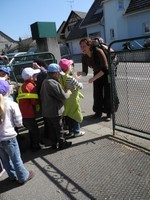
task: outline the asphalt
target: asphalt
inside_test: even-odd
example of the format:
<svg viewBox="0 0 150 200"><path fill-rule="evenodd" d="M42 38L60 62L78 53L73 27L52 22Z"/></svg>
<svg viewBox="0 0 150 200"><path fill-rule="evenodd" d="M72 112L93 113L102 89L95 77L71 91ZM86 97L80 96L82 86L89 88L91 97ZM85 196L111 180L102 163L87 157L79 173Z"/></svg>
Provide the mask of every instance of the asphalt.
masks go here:
<svg viewBox="0 0 150 200"><path fill-rule="evenodd" d="M81 102L81 106L83 111L84 119L81 125L81 129L85 131L85 135L77 138L68 139L73 143L70 148L60 151L56 151L49 147L42 149L37 152L30 151L29 147L28 134L25 132L21 134L20 141L23 162L28 170L33 170L35 174L35 177L24 185L20 186L15 182L11 182L8 178L5 172L0 179L0 200L80 200L142 200L150 200L150 148L149 141L120 132L116 131L114 136L112 129L112 121L106 122L104 116L101 121L100 119L91 119L92 114L91 107L92 102L89 98L85 98L85 101ZM91 88L85 85L85 91L90 92ZM44 141L48 144L48 140ZM41 125L41 132L43 129Z"/></svg>

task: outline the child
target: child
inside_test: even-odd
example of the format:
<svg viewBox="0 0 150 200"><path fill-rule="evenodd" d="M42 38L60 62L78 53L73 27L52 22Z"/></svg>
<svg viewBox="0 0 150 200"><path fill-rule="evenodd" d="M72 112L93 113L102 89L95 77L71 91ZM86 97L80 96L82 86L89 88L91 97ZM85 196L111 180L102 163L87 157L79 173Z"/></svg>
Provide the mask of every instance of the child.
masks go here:
<svg viewBox="0 0 150 200"><path fill-rule="evenodd" d="M12 101L8 98L10 90L10 86L8 82L4 80L0 80L0 106L1 114L0 135L0 157L2 161L2 164L8 175L11 180L15 180L19 182L20 184L24 184L25 183L34 177L34 173L32 171L28 171L25 167L21 158L20 151L16 137L17 136L17 132L15 131L15 127L22 127L22 116L17 103Z"/></svg>
<svg viewBox="0 0 150 200"><path fill-rule="evenodd" d="M11 84L10 77L11 69L8 67L1 67L0 70L0 80L6 80L10 85L10 93L9 98L10 96L11 100L15 101L16 96L18 88L17 84Z"/></svg>
<svg viewBox="0 0 150 200"><path fill-rule="evenodd" d="M42 111L42 115L45 119L47 123L47 128L50 140L51 140L52 146L54 149L58 149L61 150L70 147L72 144L72 142L67 142L64 137L64 133L62 121L62 115L64 111L64 101L70 96L71 92L72 91L68 90L65 93L61 86L59 82L60 70L60 66L55 63L53 63L48 66L48 74L47 78L43 81L40 94L41 100Z"/></svg>
<svg viewBox="0 0 150 200"><path fill-rule="evenodd" d="M22 86L19 88L18 93L17 100L19 104L20 109L23 117L23 124L29 131L30 140L30 144L32 151L36 151L40 149L41 149L40 142L42 143L44 143L40 141L40 134L38 126L36 119L36 107L39 106L39 101L38 96L36 92L35 75L39 73L40 71L39 69L35 69L28 67L23 69L22 74L21 74L24 81Z"/></svg>
<svg viewBox="0 0 150 200"><path fill-rule="evenodd" d="M0 79L5 80L7 80L9 83L10 75L10 70L11 72L10 68L5 67L1 67L0 70Z"/></svg>
<svg viewBox="0 0 150 200"><path fill-rule="evenodd" d="M48 65L47 64L43 59L38 58L34 60L32 64L33 68L36 69L40 69L40 72L37 76L36 87L36 91L39 97L39 101L40 99L40 92L42 84L42 83L47 76L47 69ZM46 121L45 118L43 118L44 122L44 130L43 134L44 132L44 137L47 138L48 138L48 134ZM40 111L39 114L41 114Z"/></svg>
<svg viewBox="0 0 150 200"><path fill-rule="evenodd" d="M67 116L67 120L69 128L69 133L68 137L70 137L74 136L75 137L82 136L86 133L80 130L80 123L82 122L83 118L81 111L79 102L82 97L83 99L83 95L77 90L83 88L83 84L78 82L76 78L75 78L71 75L73 61L71 60L65 59L61 59L59 63L61 69L65 74L60 77L60 81L62 86L65 91L69 89L70 89L72 93L69 99L66 100L64 104L65 107L64 116Z"/></svg>

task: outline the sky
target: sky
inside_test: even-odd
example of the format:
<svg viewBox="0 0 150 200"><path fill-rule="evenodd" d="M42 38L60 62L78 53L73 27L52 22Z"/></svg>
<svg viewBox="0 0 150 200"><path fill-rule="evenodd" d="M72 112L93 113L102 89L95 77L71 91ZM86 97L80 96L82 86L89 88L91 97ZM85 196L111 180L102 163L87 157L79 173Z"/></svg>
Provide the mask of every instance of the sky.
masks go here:
<svg viewBox="0 0 150 200"><path fill-rule="evenodd" d="M19 36L23 39L30 37L31 37L31 30L30 25L36 22L54 22L56 23L56 27L57 31L58 29L64 20L65 22L69 16L70 12L73 10L75 11L88 12L94 1L95 0L0 0L1 1L0 22L0 31L1 31L10 37L15 40L19 40Z"/></svg>

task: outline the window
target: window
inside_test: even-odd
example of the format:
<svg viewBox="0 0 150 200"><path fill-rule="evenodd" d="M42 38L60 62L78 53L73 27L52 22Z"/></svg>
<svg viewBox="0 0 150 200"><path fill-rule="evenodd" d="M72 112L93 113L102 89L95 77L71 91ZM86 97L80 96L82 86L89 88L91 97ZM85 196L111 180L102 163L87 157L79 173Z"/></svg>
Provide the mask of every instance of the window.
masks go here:
<svg viewBox="0 0 150 200"><path fill-rule="evenodd" d="M118 0L118 9L123 9L124 8L124 4L123 0Z"/></svg>
<svg viewBox="0 0 150 200"><path fill-rule="evenodd" d="M95 33L90 33L89 36L91 38L101 37L101 33L99 32L93 32Z"/></svg>
<svg viewBox="0 0 150 200"><path fill-rule="evenodd" d="M150 22L146 23L144 23L144 33L146 34L150 33Z"/></svg>
<svg viewBox="0 0 150 200"><path fill-rule="evenodd" d="M110 38L111 40L114 39L115 35L114 34L114 29L110 29Z"/></svg>
<svg viewBox="0 0 150 200"><path fill-rule="evenodd" d="M101 13L103 12L101 11L103 11L101 7L98 7L95 13L94 12L95 15Z"/></svg>
<svg viewBox="0 0 150 200"><path fill-rule="evenodd" d="M75 24L71 25L68 25L67 30L68 28L68 31L74 30L73 29L75 25Z"/></svg>

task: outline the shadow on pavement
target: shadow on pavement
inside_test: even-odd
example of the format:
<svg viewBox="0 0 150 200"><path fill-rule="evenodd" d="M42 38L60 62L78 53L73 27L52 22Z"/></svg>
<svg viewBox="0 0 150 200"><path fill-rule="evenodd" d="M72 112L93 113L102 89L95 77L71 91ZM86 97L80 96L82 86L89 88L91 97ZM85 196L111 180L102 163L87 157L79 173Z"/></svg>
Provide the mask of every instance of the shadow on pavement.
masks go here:
<svg viewBox="0 0 150 200"><path fill-rule="evenodd" d="M12 181L8 178L5 179L1 181L0 182L0 194L4 193L5 192L13 189L22 186L20 184L15 181Z"/></svg>
<svg viewBox="0 0 150 200"><path fill-rule="evenodd" d="M136 145L123 140L111 135L106 135L104 136L95 138L95 139L86 140L72 145L72 147L66 150L56 152L56 151L50 148L46 149L38 150L40 151L34 153L29 150L25 151L22 156L24 162L32 161L33 165L44 175L45 175L46 179L49 179L51 184L53 184L64 194L70 199L75 200L77 195L81 195L85 199L89 199L93 200L96 199L94 191L92 193L89 191L91 186L87 184L87 188L82 185L79 179L76 179L74 173L77 173L72 169L70 172L70 167L68 164L70 163L71 166L79 164L80 166L80 160L78 164L73 160L78 158L78 155L82 159L87 159L88 152L96 153L101 152L100 155L105 158L108 157L105 161L108 162L108 165L106 162L106 166L109 166L109 159L111 160L111 155L108 154L108 152L111 153L110 145L112 145L112 150L116 149L116 152L121 156L120 159L122 159L122 155L117 151L121 151L119 144L123 144L122 148L126 146L127 152L129 152L131 147L141 151L146 154L150 155L150 152L146 152L140 147ZM6 179L1 181L0 193L3 193L18 187L17 183L13 183L8 179ZM40 160L44 163L43 167L36 158L40 158ZM104 174L103 174L102 168L98 168L101 172L102 178ZM66 162L61 162L62 157ZM104 178L103 182L107 179ZM107 153L105 155L105 149ZM100 166L104 164L101 163ZM90 174L88 172L89 176L90 178ZM93 162L92 164L91 166L93 166ZM99 184L101 185L101 181ZM108 174L105 175L108 176ZM113 169L112 172L113 174ZM86 178L88 177L83 177Z"/></svg>
<svg viewBox="0 0 150 200"><path fill-rule="evenodd" d="M95 119L93 115L87 115L89 116L84 116L83 121L81 124L82 127L89 125L98 123L102 122L106 122L106 117L96 118Z"/></svg>

